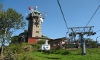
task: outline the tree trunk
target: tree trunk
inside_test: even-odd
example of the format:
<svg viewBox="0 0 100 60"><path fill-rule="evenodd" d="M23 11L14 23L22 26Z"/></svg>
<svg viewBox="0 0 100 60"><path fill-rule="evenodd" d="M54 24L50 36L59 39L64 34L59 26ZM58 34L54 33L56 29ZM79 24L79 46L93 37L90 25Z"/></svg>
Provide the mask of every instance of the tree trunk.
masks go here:
<svg viewBox="0 0 100 60"><path fill-rule="evenodd" d="M4 55L3 57L4 45L4 37L2 42L1 46L2 44L1 49L1 56L3 60Z"/></svg>
<svg viewBox="0 0 100 60"><path fill-rule="evenodd" d="M2 43L1 46L1 56L3 60L4 57L4 45L6 36L7 30L7 28L5 28L5 30Z"/></svg>

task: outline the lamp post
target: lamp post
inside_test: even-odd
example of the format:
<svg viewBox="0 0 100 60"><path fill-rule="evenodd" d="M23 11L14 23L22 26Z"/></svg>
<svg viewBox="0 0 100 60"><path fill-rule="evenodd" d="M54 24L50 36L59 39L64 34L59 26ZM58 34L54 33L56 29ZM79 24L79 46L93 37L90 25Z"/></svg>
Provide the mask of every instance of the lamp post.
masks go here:
<svg viewBox="0 0 100 60"><path fill-rule="evenodd" d="M68 37L67 36L68 32L66 32L66 42L67 40Z"/></svg>
<svg viewBox="0 0 100 60"><path fill-rule="evenodd" d="M67 37L68 31L67 33L66 31L66 39Z"/></svg>
<svg viewBox="0 0 100 60"><path fill-rule="evenodd" d="M99 38L100 37L99 35L96 39L96 43L97 42L97 38Z"/></svg>

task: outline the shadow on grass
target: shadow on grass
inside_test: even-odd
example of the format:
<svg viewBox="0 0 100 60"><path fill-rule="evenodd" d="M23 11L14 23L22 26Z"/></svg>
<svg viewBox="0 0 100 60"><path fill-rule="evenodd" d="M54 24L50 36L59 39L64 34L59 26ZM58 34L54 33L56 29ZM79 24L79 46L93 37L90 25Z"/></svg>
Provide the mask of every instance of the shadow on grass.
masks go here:
<svg viewBox="0 0 100 60"><path fill-rule="evenodd" d="M52 56L54 57L46 56L40 56L36 55L36 56L44 58L56 60L60 60L62 58L58 57L60 58L56 57Z"/></svg>
<svg viewBox="0 0 100 60"><path fill-rule="evenodd" d="M56 54L67 55L71 53L65 50L52 50L50 51L43 51L42 55L43 54L47 54L46 55L52 54Z"/></svg>
<svg viewBox="0 0 100 60"><path fill-rule="evenodd" d="M81 51L78 51L78 52L75 50L71 51L63 50L59 49L61 50L54 50L46 51L42 51L42 54L48 55L50 54L54 54L67 55L81 55Z"/></svg>
<svg viewBox="0 0 100 60"><path fill-rule="evenodd" d="M42 51L43 53L41 54L47 54L45 55L54 54L55 50L51 50L53 51Z"/></svg>
<svg viewBox="0 0 100 60"><path fill-rule="evenodd" d="M71 53L69 52L63 52L65 53L61 53L61 55L67 55Z"/></svg>
<svg viewBox="0 0 100 60"><path fill-rule="evenodd" d="M53 57L45 57L48 59L56 59L57 60L61 58Z"/></svg>

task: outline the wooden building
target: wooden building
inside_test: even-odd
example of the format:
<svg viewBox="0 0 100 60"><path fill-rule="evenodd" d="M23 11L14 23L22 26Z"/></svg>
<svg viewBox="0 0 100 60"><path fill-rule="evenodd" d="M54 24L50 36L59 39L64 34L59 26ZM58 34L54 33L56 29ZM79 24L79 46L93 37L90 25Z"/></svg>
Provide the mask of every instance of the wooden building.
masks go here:
<svg viewBox="0 0 100 60"><path fill-rule="evenodd" d="M64 38L51 39L49 39L48 44L50 44L50 49L53 50L58 49L62 49L64 47L61 45L65 44L65 41L63 40L66 40L66 37L62 37Z"/></svg>

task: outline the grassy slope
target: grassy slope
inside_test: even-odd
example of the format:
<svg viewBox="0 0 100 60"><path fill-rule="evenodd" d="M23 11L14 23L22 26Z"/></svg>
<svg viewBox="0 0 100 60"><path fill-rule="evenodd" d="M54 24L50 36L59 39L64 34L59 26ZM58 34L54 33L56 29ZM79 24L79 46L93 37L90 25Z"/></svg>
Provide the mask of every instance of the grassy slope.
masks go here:
<svg viewBox="0 0 100 60"><path fill-rule="evenodd" d="M100 48L94 48L90 49L87 49L87 54L84 56L81 55L81 50L79 49L80 50L69 51L70 53L66 55L54 54L44 54L41 52L34 52L30 53L32 57L33 56L36 60L100 60L100 51L99 53L100 49Z"/></svg>

